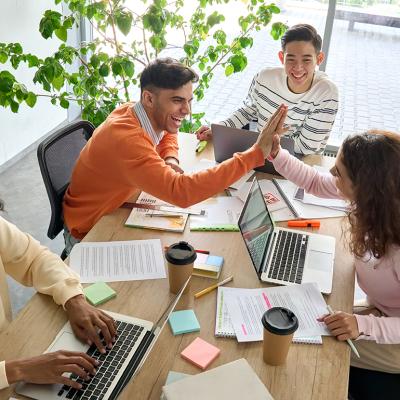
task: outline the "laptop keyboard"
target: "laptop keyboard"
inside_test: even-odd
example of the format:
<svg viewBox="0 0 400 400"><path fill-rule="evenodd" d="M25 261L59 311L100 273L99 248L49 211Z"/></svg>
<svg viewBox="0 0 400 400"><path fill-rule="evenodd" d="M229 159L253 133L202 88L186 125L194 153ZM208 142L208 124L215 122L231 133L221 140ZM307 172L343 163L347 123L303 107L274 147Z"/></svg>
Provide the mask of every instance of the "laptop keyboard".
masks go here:
<svg viewBox="0 0 400 400"><path fill-rule="evenodd" d="M286 231L279 231L270 268L268 275L268 278L270 278L293 283L301 283L303 274L305 259L309 236L305 234Z"/></svg>
<svg viewBox="0 0 400 400"><path fill-rule="evenodd" d="M120 369L144 328L137 325L116 320L117 330L117 335L116 340L111 349L106 348L105 355L99 352L93 343L86 353L91 357L101 362L96 368L97 372L89 381L85 381L74 374L70 375L72 379L83 385L80 390L69 387L71 386L64 385L59 392L57 396L62 396L66 393L66 399L72 399L87 400L102 399L109 388ZM100 333L100 336L104 344L104 339Z"/></svg>
<svg viewBox="0 0 400 400"><path fill-rule="evenodd" d="M261 265L262 259L264 253L267 240L267 236L268 235L262 234L251 240L251 242L248 242L248 248L252 259L254 264L258 266Z"/></svg>

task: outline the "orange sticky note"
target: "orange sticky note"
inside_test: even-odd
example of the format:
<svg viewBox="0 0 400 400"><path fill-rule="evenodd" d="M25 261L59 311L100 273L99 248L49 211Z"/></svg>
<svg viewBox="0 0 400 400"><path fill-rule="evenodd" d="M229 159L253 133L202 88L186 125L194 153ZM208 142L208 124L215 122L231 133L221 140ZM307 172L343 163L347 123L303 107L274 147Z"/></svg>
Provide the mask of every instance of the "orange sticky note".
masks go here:
<svg viewBox="0 0 400 400"><path fill-rule="evenodd" d="M220 349L210 344L202 339L198 337L187 347L181 352L181 356L185 359L204 370L208 367L213 360L220 354Z"/></svg>

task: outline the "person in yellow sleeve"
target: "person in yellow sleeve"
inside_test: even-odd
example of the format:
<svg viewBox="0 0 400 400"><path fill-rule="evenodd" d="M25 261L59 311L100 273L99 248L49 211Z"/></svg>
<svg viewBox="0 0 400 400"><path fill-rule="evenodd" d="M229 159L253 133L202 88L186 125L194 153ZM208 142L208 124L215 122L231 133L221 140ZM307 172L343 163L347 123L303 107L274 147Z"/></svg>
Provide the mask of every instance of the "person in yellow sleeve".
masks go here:
<svg viewBox="0 0 400 400"><path fill-rule="evenodd" d="M74 272L56 255L52 253L29 235L21 231L14 225L0 216L0 330L4 330L11 320L11 312L6 279L6 274L10 276L25 286L33 286L38 292L52 296L56 304L63 305L74 332L79 339L90 344L94 343L103 354L106 350L98 335L98 330L103 333L107 347L112 347L116 331L113 319L103 312L88 304L85 299L78 275ZM84 353L67 351L58 351L53 353L44 354L28 359L10 360L0 361L0 390L16 382L21 381L40 384L48 384L57 383L69 385L79 389L79 384L62 375L66 372L74 373L85 379L90 373L94 373L98 362ZM0 210L4 205L0 203Z"/></svg>

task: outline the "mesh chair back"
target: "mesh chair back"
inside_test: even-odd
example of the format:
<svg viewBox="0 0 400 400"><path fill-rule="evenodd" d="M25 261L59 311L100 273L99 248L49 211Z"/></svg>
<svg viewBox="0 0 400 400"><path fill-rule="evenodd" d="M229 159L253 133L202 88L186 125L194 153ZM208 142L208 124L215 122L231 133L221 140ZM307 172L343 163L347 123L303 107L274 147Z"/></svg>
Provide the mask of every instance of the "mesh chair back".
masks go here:
<svg viewBox="0 0 400 400"><path fill-rule="evenodd" d="M54 239L63 228L62 207L62 203L65 192L69 184L73 168L78 157L82 149L94 131L94 127L89 121L77 121L69 124L58 130L47 138L38 146L37 155L42 176L51 206L51 218L47 235L50 239Z"/></svg>

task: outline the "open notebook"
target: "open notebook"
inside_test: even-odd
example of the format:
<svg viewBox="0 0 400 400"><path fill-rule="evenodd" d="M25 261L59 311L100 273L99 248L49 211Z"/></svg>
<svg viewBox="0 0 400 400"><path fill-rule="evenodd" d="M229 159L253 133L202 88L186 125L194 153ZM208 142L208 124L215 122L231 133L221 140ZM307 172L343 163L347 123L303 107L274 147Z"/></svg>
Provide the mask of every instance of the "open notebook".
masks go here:
<svg viewBox="0 0 400 400"><path fill-rule="evenodd" d="M224 292L225 288L221 287L218 287L217 300L216 314L215 329L215 336L220 337L235 338L236 336L231 320L226 302L224 302ZM322 344L322 336L309 336L307 337L294 337L292 340L293 343L318 344Z"/></svg>
<svg viewBox="0 0 400 400"><path fill-rule="evenodd" d="M160 211L141 208L133 208L125 223L125 226L150 229L163 230L177 232L183 232L188 218L188 214L179 213L173 214L169 218L168 213L163 213L165 216L160 216ZM161 206L172 206L171 204L164 202L149 194L142 192L138 198L136 203Z"/></svg>

